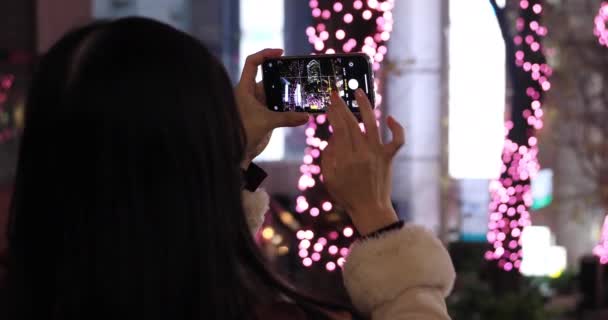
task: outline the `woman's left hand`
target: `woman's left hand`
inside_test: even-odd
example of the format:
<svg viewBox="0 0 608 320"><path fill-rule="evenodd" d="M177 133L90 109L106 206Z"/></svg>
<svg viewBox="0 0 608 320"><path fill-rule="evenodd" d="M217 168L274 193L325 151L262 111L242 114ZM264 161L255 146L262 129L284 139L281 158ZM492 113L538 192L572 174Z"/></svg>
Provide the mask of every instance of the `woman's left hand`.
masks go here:
<svg viewBox="0 0 608 320"><path fill-rule="evenodd" d="M245 158L241 164L242 169L248 167L250 162L266 148L273 130L280 127L293 127L305 124L309 118L308 114L304 113L290 112L275 112L267 109L264 88L262 83L256 83L255 79L259 66L263 63L265 59L279 57L283 54L283 49L265 49L247 57L242 73L241 78L235 89L235 95L237 103L247 139L247 143L245 153Z"/></svg>

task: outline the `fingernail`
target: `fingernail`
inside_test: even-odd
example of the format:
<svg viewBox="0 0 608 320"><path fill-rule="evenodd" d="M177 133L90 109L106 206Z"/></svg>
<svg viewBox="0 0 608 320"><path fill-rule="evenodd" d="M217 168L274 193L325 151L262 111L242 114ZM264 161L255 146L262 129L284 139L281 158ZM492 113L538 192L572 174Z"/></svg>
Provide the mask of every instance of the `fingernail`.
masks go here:
<svg viewBox="0 0 608 320"><path fill-rule="evenodd" d="M360 88L358 88L355 92L356 95L360 97L363 97L364 95L364 93L362 89Z"/></svg>

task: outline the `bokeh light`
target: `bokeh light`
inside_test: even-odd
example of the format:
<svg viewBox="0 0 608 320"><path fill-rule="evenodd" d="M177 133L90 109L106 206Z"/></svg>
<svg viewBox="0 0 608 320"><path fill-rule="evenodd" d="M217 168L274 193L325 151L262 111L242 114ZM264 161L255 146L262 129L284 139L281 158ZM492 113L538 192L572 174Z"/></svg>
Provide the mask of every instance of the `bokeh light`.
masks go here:
<svg viewBox="0 0 608 320"><path fill-rule="evenodd" d="M603 226L601 232L600 239L599 243L595 246L593 250L593 254L598 257L601 264L608 264L608 215L604 221Z"/></svg>
<svg viewBox="0 0 608 320"><path fill-rule="evenodd" d="M345 237L349 237L353 236L354 232L352 228L348 227L346 227L345 229L344 227L343 234Z"/></svg>
<svg viewBox="0 0 608 320"><path fill-rule="evenodd" d="M608 47L608 31L606 27L606 23L608 22L608 2L603 2L594 20L594 26L595 24L594 33L598 38L598 42L602 45Z"/></svg>

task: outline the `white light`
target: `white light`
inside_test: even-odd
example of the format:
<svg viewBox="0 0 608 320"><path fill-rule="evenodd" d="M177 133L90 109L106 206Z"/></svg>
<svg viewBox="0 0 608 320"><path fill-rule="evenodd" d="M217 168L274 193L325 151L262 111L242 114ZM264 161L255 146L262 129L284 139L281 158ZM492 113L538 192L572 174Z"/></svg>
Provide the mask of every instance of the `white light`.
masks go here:
<svg viewBox="0 0 608 320"><path fill-rule="evenodd" d="M246 57L265 48L284 48L284 0L265 0L264 6L260 6L259 1L253 0L240 0L240 23L241 29L240 52L240 65L242 70ZM260 161L274 161L283 160L285 153L285 139L288 129L282 128L274 131L271 139L265 151L256 158ZM261 81L262 76L259 70L255 81ZM264 16L269 16L274 17L271 19L259 19Z"/></svg>
<svg viewBox="0 0 608 320"><path fill-rule="evenodd" d="M551 277L558 277L566 270L567 266L567 252L565 248L560 246L553 246L549 248L547 256L547 274Z"/></svg>
<svg viewBox="0 0 608 320"><path fill-rule="evenodd" d="M501 158L504 136L505 78L505 45L492 6L485 0L473 0L464 5L455 1L450 1L449 68L449 173L455 179L496 179L500 173Z"/></svg>
<svg viewBox="0 0 608 320"><path fill-rule="evenodd" d="M496 0L496 3L499 8L504 8L506 5L506 0Z"/></svg>
<svg viewBox="0 0 608 320"><path fill-rule="evenodd" d="M545 276L558 277L567 268L567 253L565 248L552 245L552 236L549 228L542 226L527 226L524 230L521 236L523 256L520 271L523 274L527 276Z"/></svg>
<svg viewBox="0 0 608 320"><path fill-rule="evenodd" d="M523 254L525 255L538 252L546 249L551 246L551 233L549 227L539 226L527 226L523 231L521 237Z"/></svg>
<svg viewBox="0 0 608 320"><path fill-rule="evenodd" d="M351 79L348 81L348 85L351 90L355 90L358 89L359 85L358 81L355 79Z"/></svg>

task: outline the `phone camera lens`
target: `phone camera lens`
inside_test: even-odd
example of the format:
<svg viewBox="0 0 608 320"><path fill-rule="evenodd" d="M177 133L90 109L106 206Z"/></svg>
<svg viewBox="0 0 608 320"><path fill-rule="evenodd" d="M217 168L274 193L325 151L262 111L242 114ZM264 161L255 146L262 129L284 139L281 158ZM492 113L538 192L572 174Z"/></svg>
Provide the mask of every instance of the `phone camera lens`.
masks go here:
<svg viewBox="0 0 608 320"><path fill-rule="evenodd" d="M352 61L348 63L349 67L353 67L354 65L354 64Z"/></svg>

